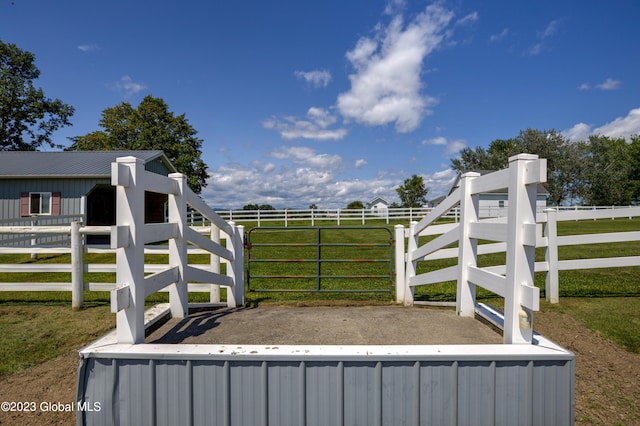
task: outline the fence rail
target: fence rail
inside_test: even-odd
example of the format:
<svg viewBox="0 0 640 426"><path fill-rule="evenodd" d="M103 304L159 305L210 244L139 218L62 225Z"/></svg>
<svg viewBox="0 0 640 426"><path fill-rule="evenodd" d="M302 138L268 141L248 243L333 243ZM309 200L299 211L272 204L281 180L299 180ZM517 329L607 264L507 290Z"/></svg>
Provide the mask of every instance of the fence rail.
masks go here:
<svg viewBox="0 0 640 426"><path fill-rule="evenodd" d="M111 226L83 226L75 222L66 226L46 226L35 228L35 235L54 235L65 236L64 241L80 241L81 248L69 244L20 247L0 247L0 254L27 254L31 255L48 254L71 254L70 262L66 263L0 263L0 272L32 274L45 273L71 273L70 281L49 282L0 282L0 291L72 291L72 308L81 309L86 291L110 291L116 288L116 282L94 282L86 280L86 273L116 273L116 263L86 263L88 254L116 253L116 249L106 245L86 245L84 235L111 235ZM189 282L189 292L199 292L210 293L210 303L220 303L220 288L216 285ZM229 263L215 255L211 255L209 264L195 264L191 267L220 271L220 265ZM0 233L11 235L34 234L34 227L0 227ZM147 245L144 250L145 255L169 255L169 245ZM160 272L164 265L145 263L144 274ZM217 228L197 226L193 228L194 232L209 236ZM210 253L190 244L187 254L208 254ZM167 293L167 288L160 290ZM227 238L223 233L223 241Z"/></svg>

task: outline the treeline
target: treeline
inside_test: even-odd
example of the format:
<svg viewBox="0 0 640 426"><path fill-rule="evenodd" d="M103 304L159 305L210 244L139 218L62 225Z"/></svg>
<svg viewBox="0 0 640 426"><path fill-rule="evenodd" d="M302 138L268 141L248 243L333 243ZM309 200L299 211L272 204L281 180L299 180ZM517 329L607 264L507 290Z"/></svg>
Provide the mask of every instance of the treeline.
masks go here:
<svg viewBox="0 0 640 426"><path fill-rule="evenodd" d="M640 203L640 136L636 135L627 140L623 138L614 138L598 135L590 136L588 140L576 142L570 140L555 131L546 131L527 129L514 138L493 140L487 149L481 147L461 149L459 157L452 160L452 168L458 172L498 170L507 167L509 157L521 153L537 154L541 158L546 158L548 173L546 187L549 193L548 201L550 205L574 204L585 205L631 205Z"/></svg>

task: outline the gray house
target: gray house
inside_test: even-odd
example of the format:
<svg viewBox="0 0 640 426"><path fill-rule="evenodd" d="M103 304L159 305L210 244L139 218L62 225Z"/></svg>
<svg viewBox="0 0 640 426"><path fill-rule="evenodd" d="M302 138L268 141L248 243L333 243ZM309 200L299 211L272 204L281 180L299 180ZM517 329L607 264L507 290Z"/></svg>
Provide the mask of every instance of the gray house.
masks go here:
<svg viewBox="0 0 640 426"><path fill-rule="evenodd" d="M58 224L71 222L69 216L75 216L86 225L111 225L115 223L115 190L111 183L111 165L118 157L133 156L144 159L146 170L165 175L178 171L161 150L141 150L139 151L84 151L62 152L37 152L32 151L0 152L0 224L21 225L37 222L43 224ZM166 196L147 192L145 214L146 222L159 222L163 220Z"/></svg>

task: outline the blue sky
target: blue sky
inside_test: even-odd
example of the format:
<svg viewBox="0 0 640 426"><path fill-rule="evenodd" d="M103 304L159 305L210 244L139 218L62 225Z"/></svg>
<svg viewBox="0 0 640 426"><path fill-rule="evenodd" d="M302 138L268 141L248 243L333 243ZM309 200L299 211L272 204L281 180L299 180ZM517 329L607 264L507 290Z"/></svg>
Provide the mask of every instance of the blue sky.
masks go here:
<svg viewBox="0 0 640 426"><path fill-rule="evenodd" d="M163 98L175 114L184 114L203 140L203 159L209 166L210 180L202 195L215 208L240 208L247 203L270 204L277 208L342 207L354 199L366 202L377 195L398 202L395 189L414 173L423 176L432 199L447 192L454 178L449 161L464 147L488 146L492 140L513 137L526 128L560 131L575 141L594 133L622 137L640 133L640 25L640 3L631 0L541 1L534 2L453 0L440 2L407 0L243 1L102 1L0 0L0 39L34 53L42 76L37 82L47 96L60 99L76 108L72 126L56 132L55 142L68 145L68 138L97 130L102 110L126 101L136 106L145 95Z"/></svg>

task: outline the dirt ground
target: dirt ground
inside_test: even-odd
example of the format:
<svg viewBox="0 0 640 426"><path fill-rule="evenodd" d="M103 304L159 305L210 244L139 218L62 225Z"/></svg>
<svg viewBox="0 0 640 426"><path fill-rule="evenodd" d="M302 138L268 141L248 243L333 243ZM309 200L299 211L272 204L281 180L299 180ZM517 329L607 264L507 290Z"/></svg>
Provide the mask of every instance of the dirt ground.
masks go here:
<svg viewBox="0 0 640 426"><path fill-rule="evenodd" d="M537 331L575 353L577 357L576 386L576 425L629 425L640 424L640 354L630 353L590 331L568 315L556 312L540 312L535 315L535 327ZM36 412L0 412L0 425L66 425L75 423L75 412L51 411L57 409L69 409L75 398L77 358L77 351L72 351L58 358L34 367L23 373L6 376L0 379L0 401L36 402Z"/></svg>

